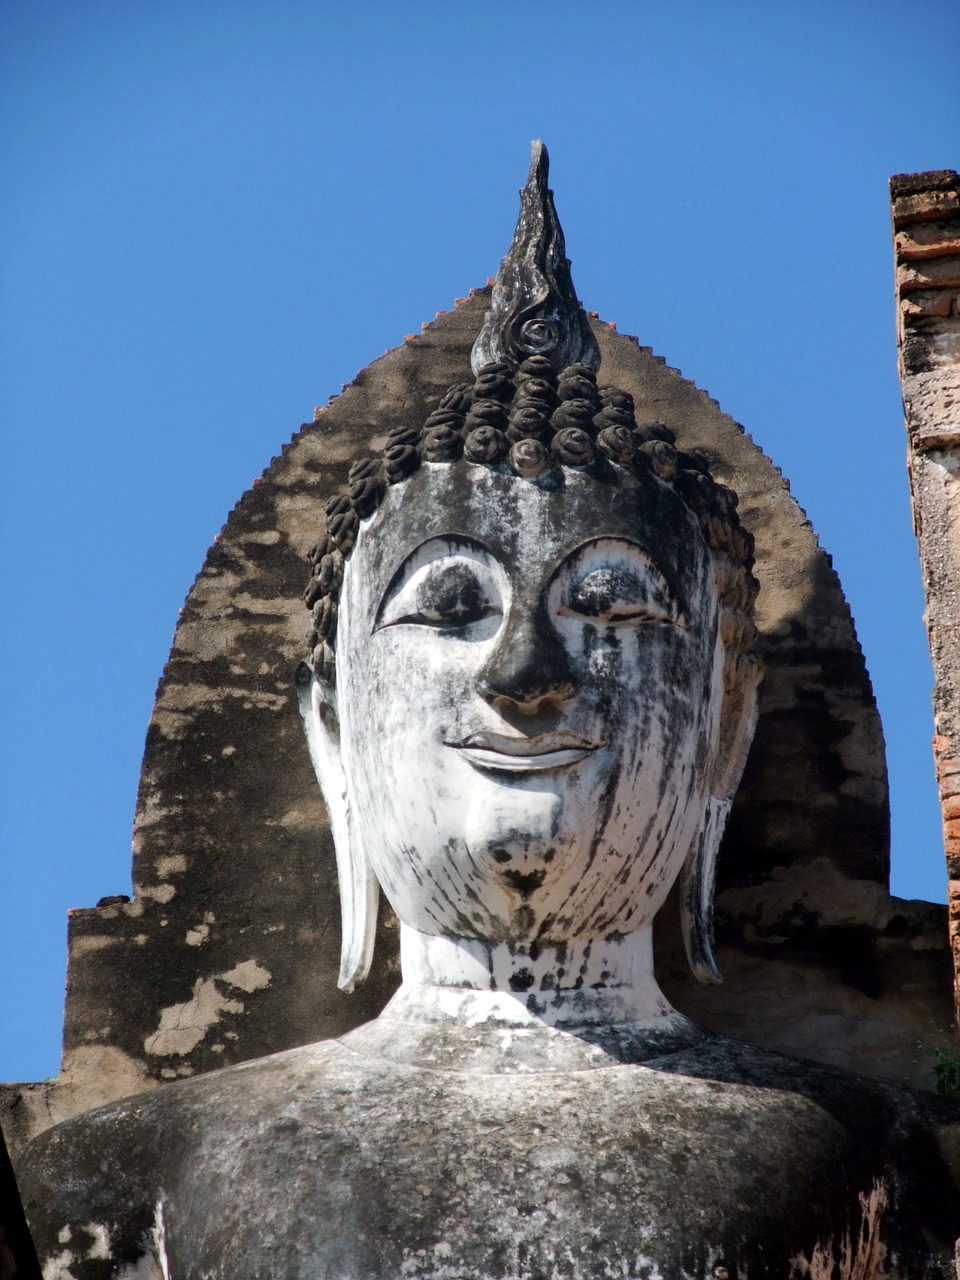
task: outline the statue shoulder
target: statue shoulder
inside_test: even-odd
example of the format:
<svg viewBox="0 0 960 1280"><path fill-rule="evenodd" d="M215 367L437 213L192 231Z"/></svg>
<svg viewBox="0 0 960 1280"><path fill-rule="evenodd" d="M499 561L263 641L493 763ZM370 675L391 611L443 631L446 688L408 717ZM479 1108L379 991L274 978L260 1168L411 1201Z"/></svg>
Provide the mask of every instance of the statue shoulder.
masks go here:
<svg viewBox="0 0 960 1280"><path fill-rule="evenodd" d="M325 1042L158 1089L60 1125L36 1142L30 1155L27 1209L50 1274L70 1274L78 1280L156 1280L183 1273L250 1277L270 1273L275 1248L297 1274L387 1275L436 1276L434 1252L419 1256L424 1227L482 1274L501 1274L493 1254L515 1225L544 1264L601 1237L618 1258L633 1257L652 1231L665 1260L686 1241L690 1202L699 1205L701 1229L718 1241L735 1228L752 1247L767 1248L773 1232L786 1257L808 1253L818 1239L857 1229L869 1241L891 1240L906 1258L932 1256L920 1233L939 1245L960 1222L957 1198L937 1186L935 1123L954 1113L909 1091L718 1039L641 1064L615 1064L595 1070L485 1074L411 1066ZM530 1204L553 1206L544 1219L526 1214ZM771 1202L752 1194L764 1185L778 1188ZM584 1254L582 1275L598 1274ZM925 1184L913 1175L928 1160ZM625 1209L643 1204L640 1218Z"/></svg>
<svg viewBox="0 0 960 1280"><path fill-rule="evenodd" d="M795 1153L784 1147L785 1160L803 1168L804 1160L819 1146L824 1156L831 1147L846 1165L851 1159L860 1166L865 1186L869 1180L885 1181L886 1214L905 1234L904 1254L909 1257L914 1235L939 1242L949 1250L960 1233L960 1101L719 1037L684 1052L666 1057L655 1065L664 1073L713 1083L756 1101L757 1113L788 1122L779 1135L780 1142L796 1145ZM812 1147L804 1133L814 1131L818 1140Z"/></svg>
<svg viewBox="0 0 960 1280"><path fill-rule="evenodd" d="M202 1158L205 1149L235 1138L235 1131L281 1126L297 1086L306 1086L314 1099L350 1088L352 1056L335 1041L323 1041L159 1087L78 1116L46 1131L27 1146L21 1160L24 1207L44 1270L79 1277L127 1274L126 1267L141 1280L154 1280L150 1267L155 1264L157 1280L167 1273L160 1257L165 1247L164 1207L169 1189L177 1183L183 1168ZM106 1261L114 1262L114 1270L103 1270Z"/></svg>
<svg viewBox="0 0 960 1280"><path fill-rule="evenodd" d="M649 1065L664 1073L749 1090L765 1090L773 1096L810 1104L843 1128L864 1134L875 1130L892 1144L918 1132L955 1132L960 1120L960 1102L883 1079L859 1074L718 1036L706 1040L687 1050L664 1056Z"/></svg>

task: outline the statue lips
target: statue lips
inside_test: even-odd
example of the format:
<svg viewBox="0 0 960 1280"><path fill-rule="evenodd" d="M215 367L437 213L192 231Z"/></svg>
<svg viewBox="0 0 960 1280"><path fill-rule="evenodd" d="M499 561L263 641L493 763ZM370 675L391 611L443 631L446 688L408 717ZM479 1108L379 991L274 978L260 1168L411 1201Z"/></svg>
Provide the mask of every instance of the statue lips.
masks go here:
<svg viewBox="0 0 960 1280"><path fill-rule="evenodd" d="M606 745L604 741L590 740L572 731L553 731L531 737L508 736L489 731L479 731L458 742L448 742L444 744L461 752L470 764L481 769L519 773L542 772L565 768L580 762L594 751Z"/></svg>

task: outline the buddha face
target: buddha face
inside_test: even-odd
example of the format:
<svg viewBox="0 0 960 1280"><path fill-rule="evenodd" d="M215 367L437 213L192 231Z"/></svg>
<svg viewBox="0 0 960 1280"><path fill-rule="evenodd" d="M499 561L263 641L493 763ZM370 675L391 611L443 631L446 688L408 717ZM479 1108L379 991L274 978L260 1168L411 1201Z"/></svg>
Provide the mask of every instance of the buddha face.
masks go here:
<svg viewBox="0 0 960 1280"><path fill-rule="evenodd" d="M629 932L652 920L678 872L703 814L719 708L717 606L707 552L689 508L650 475L619 489L565 468L531 484L477 465L428 465L388 496L361 530L344 578L337 639L339 748L355 834L399 917L420 932L511 942L551 942Z"/></svg>
<svg viewBox="0 0 960 1280"><path fill-rule="evenodd" d="M400 919L421 932L503 942L554 942L633 931L653 919L680 867L702 818L719 717L721 657L717 639L717 604L708 555L695 519L676 495L650 475L618 488L566 468L531 482L463 463L425 464L411 480L390 490L376 514L363 525L348 564L341 596L337 648L340 755L355 835Z"/></svg>

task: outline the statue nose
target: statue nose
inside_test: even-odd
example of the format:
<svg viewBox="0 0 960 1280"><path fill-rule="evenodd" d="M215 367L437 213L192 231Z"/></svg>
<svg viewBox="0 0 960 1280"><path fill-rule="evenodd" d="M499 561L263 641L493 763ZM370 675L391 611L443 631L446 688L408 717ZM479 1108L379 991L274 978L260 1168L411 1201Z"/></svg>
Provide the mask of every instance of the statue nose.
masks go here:
<svg viewBox="0 0 960 1280"><path fill-rule="evenodd" d="M504 700L530 715L561 705L575 695L575 684L568 654L554 629L544 617L528 614L519 618L508 616L494 651L479 673L477 687L480 694L493 705Z"/></svg>

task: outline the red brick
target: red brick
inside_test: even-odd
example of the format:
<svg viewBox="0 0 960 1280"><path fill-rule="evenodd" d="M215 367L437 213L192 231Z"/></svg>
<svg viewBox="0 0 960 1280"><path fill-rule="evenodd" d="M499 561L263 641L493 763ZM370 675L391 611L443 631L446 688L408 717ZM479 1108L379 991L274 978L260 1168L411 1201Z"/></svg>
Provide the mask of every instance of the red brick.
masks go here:
<svg viewBox="0 0 960 1280"><path fill-rule="evenodd" d="M947 257L930 260L922 264L898 266L896 274L897 289L902 293L911 293L919 291L940 288L960 288L960 255L952 255Z"/></svg>
<svg viewBox="0 0 960 1280"><path fill-rule="evenodd" d="M908 231L896 233L894 242L897 256L906 261L922 260L960 253L960 225L954 224L929 223L916 225Z"/></svg>
<svg viewBox="0 0 960 1280"><path fill-rule="evenodd" d="M910 324L919 320L931 318L944 318L950 315L957 298L957 293L947 290L929 291L913 294L903 298L901 302L901 310L905 324Z"/></svg>
<svg viewBox="0 0 960 1280"><path fill-rule="evenodd" d="M894 200L893 205L894 226L898 230L913 222L940 221L956 216L960 209L960 193L954 189L950 190L927 191L911 196L903 196Z"/></svg>
<svg viewBox="0 0 960 1280"><path fill-rule="evenodd" d="M960 186L960 174L950 169L939 169L895 174L890 177L889 182L892 199L920 194L932 191L953 190Z"/></svg>

